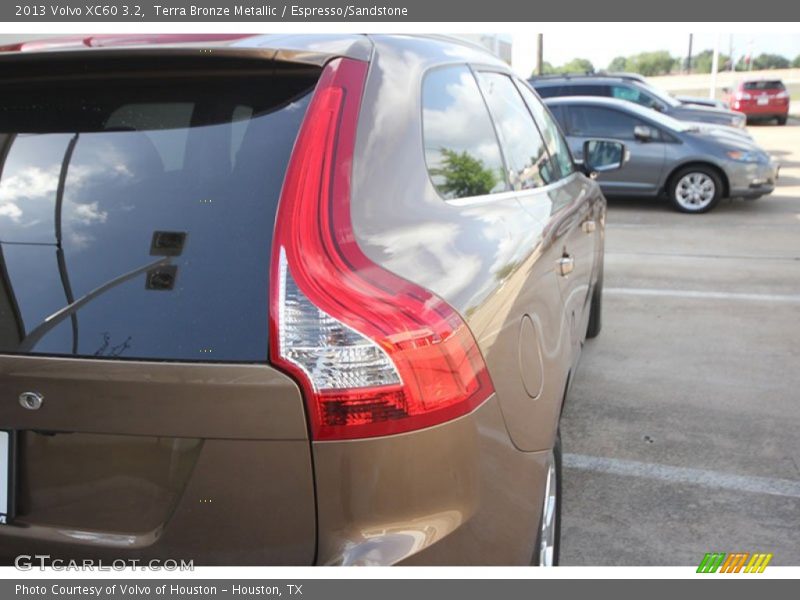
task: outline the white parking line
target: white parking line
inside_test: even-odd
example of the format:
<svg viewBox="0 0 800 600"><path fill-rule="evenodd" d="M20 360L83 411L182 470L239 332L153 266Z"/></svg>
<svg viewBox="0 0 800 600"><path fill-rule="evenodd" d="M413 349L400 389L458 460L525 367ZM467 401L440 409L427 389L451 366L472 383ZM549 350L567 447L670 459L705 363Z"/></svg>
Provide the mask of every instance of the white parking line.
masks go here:
<svg viewBox="0 0 800 600"><path fill-rule="evenodd" d="M800 303L800 294L773 294L743 293L666 289L640 288L605 288L603 294L633 296L669 297L682 298L707 299L743 301L789 303Z"/></svg>
<svg viewBox="0 0 800 600"><path fill-rule="evenodd" d="M673 483L690 484L716 488L796 498L800 498L800 481L762 477L733 475L709 470L672 466L634 461L575 454L563 454L563 465L568 468L591 471L615 475L639 477Z"/></svg>
<svg viewBox="0 0 800 600"><path fill-rule="evenodd" d="M792 255L748 255L726 254L698 253L664 252L657 252L639 251L635 252L617 251L606 250L604 254L606 260L613 260L617 257L626 256L630 256L640 259L643 257L650 257L672 259L689 259L706 260L710 259L731 260L756 260L764 262L769 261L787 261L800 263L800 256Z"/></svg>

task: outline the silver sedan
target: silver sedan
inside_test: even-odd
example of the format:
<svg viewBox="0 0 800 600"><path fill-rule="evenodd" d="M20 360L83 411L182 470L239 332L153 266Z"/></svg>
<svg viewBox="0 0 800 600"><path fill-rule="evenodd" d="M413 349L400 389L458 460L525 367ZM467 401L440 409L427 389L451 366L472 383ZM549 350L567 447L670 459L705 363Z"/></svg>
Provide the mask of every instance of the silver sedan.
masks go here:
<svg viewBox="0 0 800 600"><path fill-rule="evenodd" d="M548 99L546 103L561 125L575 158L581 161L584 142L590 138L605 138L624 142L630 153L630 160L621 170L599 174L598 179L605 194L611 196L657 197L666 195L674 208L686 213L700 213L709 211L724 197L756 199L773 191L779 170L777 162L753 141L747 132L728 127L679 121L661 113L627 102L603 97L561 97Z"/></svg>

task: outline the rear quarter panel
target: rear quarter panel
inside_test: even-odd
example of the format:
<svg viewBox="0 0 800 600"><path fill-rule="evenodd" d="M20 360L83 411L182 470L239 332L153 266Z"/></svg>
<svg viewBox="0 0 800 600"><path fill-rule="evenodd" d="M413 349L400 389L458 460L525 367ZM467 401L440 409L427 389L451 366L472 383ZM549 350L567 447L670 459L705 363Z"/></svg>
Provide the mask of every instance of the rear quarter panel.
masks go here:
<svg viewBox="0 0 800 600"><path fill-rule="evenodd" d="M571 198L588 197L588 180L577 174L537 193L511 193L454 201L444 201L429 180L424 157L420 92L425 71L443 64L488 61L484 54L457 46L416 39L410 46L419 53L411 56L394 40L378 47L371 68L360 119L353 177L352 219L359 245L374 262L438 294L465 317L482 351L504 412L511 399L526 398L526 413L536 415L527 434L511 435L521 450L543 450L552 446L555 421L571 357L562 312L564 299L560 293L554 270L566 232L562 219ZM527 395L519 369L519 329L524 315L533 318L544 364L543 389L536 402ZM517 421L520 415L512 414L506 421Z"/></svg>
<svg viewBox="0 0 800 600"><path fill-rule="evenodd" d="M408 562L428 564L527 564L530 560L541 508L546 451L553 445L564 390L573 355L568 324L564 320L562 293L554 270L567 220L566 198L584 198L594 184L577 174L543 192L528 195L506 194L464 202L444 201L428 178L424 157L420 97L421 83L426 70L443 64L486 63L493 59L470 48L423 39L377 37L360 115L353 169L351 215L358 244L372 261L438 294L466 319L485 358L497 394L468 416L421 432L368 440L313 443L318 498L319 547L318 562L325 564ZM521 360L536 373L523 381ZM533 332L522 324L526 318L534 324Z"/></svg>

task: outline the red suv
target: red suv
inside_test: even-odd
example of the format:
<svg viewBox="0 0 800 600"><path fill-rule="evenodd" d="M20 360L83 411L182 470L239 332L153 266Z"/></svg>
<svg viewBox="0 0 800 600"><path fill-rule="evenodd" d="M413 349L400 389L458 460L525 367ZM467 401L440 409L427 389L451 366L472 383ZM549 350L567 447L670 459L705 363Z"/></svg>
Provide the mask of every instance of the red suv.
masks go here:
<svg viewBox="0 0 800 600"><path fill-rule="evenodd" d="M747 80L739 82L734 89L729 91L726 100L732 109L744 113L749 120L756 119L767 119L776 118L779 125L786 125L789 111L789 94L781 80L762 80Z"/></svg>

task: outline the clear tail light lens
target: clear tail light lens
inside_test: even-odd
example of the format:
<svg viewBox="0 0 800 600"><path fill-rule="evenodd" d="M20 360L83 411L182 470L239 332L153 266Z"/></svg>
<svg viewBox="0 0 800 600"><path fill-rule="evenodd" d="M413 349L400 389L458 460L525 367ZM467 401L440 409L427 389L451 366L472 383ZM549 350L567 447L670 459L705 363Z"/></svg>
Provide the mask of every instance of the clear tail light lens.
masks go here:
<svg viewBox="0 0 800 600"><path fill-rule="evenodd" d="M303 370L316 390L331 390L396 385L401 383L394 365L381 347L319 309L302 293L289 272L284 253L281 254L279 268L279 290L280 298L279 329L278 333L282 357Z"/></svg>
<svg viewBox="0 0 800 600"><path fill-rule="evenodd" d="M303 123L286 174L276 221L271 274L271 362L297 379L306 398L313 439L321 440L348 439L389 435L432 426L469 413L494 392L484 361L470 330L457 312L439 297L370 261L356 243L350 219L350 180L358 115L367 69L365 62L338 58L325 67Z"/></svg>

